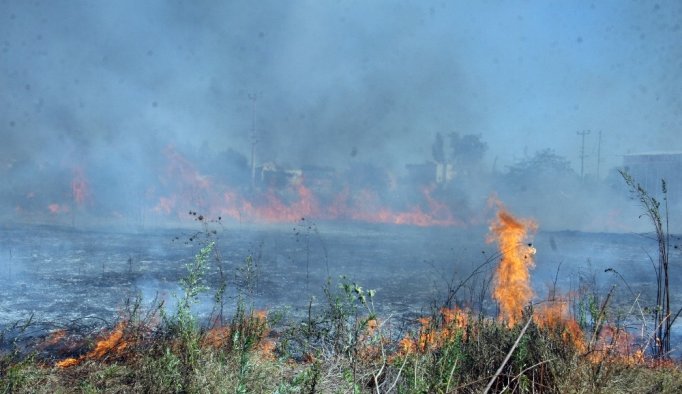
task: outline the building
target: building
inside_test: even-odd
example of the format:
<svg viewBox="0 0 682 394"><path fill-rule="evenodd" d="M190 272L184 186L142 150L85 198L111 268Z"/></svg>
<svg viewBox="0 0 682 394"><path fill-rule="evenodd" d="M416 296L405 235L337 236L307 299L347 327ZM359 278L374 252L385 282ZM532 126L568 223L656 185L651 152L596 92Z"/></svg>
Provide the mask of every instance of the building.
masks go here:
<svg viewBox="0 0 682 394"><path fill-rule="evenodd" d="M407 178L409 182L414 184L421 185L429 185L437 181L438 165L433 162L427 161L420 164L406 164Z"/></svg>
<svg viewBox="0 0 682 394"><path fill-rule="evenodd" d="M288 187L288 186L300 183L303 175L302 169L288 169L277 166L274 162L267 162L255 169L260 173L260 184L266 188L281 189Z"/></svg>
<svg viewBox="0 0 682 394"><path fill-rule="evenodd" d="M435 183L441 185L446 185L452 182L457 174L453 164L449 163L438 163L427 161L421 164L406 164L407 178L410 182L417 184L429 185Z"/></svg>

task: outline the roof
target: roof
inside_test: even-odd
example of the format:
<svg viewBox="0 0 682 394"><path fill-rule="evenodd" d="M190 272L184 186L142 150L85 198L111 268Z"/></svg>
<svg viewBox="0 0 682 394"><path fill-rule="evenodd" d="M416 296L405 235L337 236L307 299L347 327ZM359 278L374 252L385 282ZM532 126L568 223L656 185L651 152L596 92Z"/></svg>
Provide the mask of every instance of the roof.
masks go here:
<svg viewBox="0 0 682 394"><path fill-rule="evenodd" d="M682 151L660 152L659 152L654 151L650 152L628 153L623 155L624 157L643 156L682 156Z"/></svg>

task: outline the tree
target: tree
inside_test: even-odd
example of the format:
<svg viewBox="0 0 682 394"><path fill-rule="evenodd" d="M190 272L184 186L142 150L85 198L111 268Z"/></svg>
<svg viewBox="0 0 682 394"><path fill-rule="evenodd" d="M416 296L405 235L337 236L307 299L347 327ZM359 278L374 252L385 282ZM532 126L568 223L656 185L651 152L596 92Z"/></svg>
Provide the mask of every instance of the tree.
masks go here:
<svg viewBox="0 0 682 394"><path fill-rule="evenodd" d="M432 146L432 155L435 162L441 164L445 162L444 140L441 134L437 132L436 138Z"/></svg>
<svg viewBox="0 0 682 394"><path fill-rule="evenodd" d="M565 197L573 194L580 184L579 175L572 169L569 161L565 157L557 155L552 149L547 149L536 152L533 156L524 159L508 167L507 173L499 180L506 190L513 193L524 192L532 193L549 201L556 201L561 196Z"/></svg>
<svg viewBox="0 0 682 394"><path fill-rule="evenodd" d="M557 155L552 149L546 149L541 151L536 152L534 156L523 160L509 167L508 174L510 178L518 180L530 177L537 178L548 176L567 176L575 173L571 167L569 162L565 157Z"/></svg>
<svg viewBox="0 0 682 394"><path fill-rule="evenodd" d="M487 151L488 147L487 143L481 140L481 134L469 134L461 135L458 133L454 132L449 135L452 161L459 168L471 168L481 163L484 156Z"/></svg>

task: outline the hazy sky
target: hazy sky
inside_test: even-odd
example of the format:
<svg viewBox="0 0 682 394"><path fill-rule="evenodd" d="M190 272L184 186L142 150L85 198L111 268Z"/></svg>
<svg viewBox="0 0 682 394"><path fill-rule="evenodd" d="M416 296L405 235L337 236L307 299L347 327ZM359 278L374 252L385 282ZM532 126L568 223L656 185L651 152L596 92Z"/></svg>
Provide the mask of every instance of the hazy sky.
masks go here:
<svg viewBox="0 0 682 394"><path fill-rule="evenodd" d="M580 141L576 131L588 129L586 172L594 171L598 130L602 130L603 168L619 165L623 153L656 150L682 150L682 1L321 1L42 1L0 0L0 127L2 160L30 157L61 161L103 154L115 160L136 160L160 153L158 146L207 143L214 150L233 148L248 153L251 114L249 93L256 92L260 159L297 164L315 163L342 166L349 160L373 160L398 168L430 158L432 140L436 132L480 133L489 146L488 163L498 157L498 169L539 149L551 148L571 159L577 170Z"/></svg>

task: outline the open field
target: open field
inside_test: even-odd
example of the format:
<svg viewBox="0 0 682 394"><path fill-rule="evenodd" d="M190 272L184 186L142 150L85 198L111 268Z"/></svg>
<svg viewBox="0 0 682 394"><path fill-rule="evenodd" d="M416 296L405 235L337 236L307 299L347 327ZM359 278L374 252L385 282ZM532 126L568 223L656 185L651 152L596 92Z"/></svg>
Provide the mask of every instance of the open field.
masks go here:
<svg viewBox="0 0 682 394"><path fill-rule="evenodd" d="M392 313L418 312L446 293L448 282L461 280L495 253L496 246L485 242L487 229L420 228L388 226L367 226L340 227L336 224L299 224L266 229L226 226L220 229L217 242L232 296L236 293L235 275L247 257L252 255L257 269L254 297L256 305L264 309L286 305L295 310L306 308L311 295L319 296L328 277L335 278L344 275L368 288L376 289L384 307ZM61 227L18 226L5 229L0 244L0 280L3 284L0 305L0 320L4 323L15 321L34 313L37 320L62 321L90 316L105 319L115 318L125 298L140 293L149 301L158 293L167 299L179 290L177 280L185 274L184 264L192 259L202 239L189 240L197 233L191 229L161 230L136 233L92 231ZM539 232L533 241L537 251L536 266L532 271L532 283L539 299L546 296L548 286L557 278L557 286L565 291L574 290L590 281L603 291L615 283L626 292L626 287L620 278L603 270L610 268L617 270L634 290L646 300L654 275L649 256L656 256L656 243L643 235L564 232ZM680 272L680 251L674 248L671 258L674 272ZM218 286L216 266L208 273L209 285ZM495 260L484 267L482 276L489 274L496 265Z"/></svg>
<svg viewBox="0 0 682 394"><path fill-rule="evenodd" d="M564 232L539 232L533 239L536 266L531 273L537 311L527 335L520 322L508 328L490 318L500 312L490 293L492 274L499 260L495 244L485 242L488 229L425 228L309 223L304 220L294 225L271 228L217 226L132 233L42 226L17 226L4 229L2 242L0 321L5 329L5 387L33 391L37 382L53 381L65 387L77 380L83 391L144 391L157 386L144 380L164 371L155 370L142 377L138 368L152 368L142 354L156 354L172 366L170 391L200 391L198 379L211 379L210 374L225 374L224 387L281 392L395 391L404 392L474 392L482 390L519 334L537 342L524 350L527 361L512 360L506 368L519 376L498 376L491 390L525 391L545 387L547 391L613 389L620 378L675 391L674 378L680 374L675 364L659 364L632 357L644 340L636 335L642 324L633 308L652 304L653 275L648 255L656 256L655 242L643 235ZM615 284L603 323L583 310L581 338L566 342L565 330L573 324L564 316L550 324L540 314L551 288L564 295L568 309L575 317L586 297L596 296L600 303ZM199 249L210 241L217 242L204 272L207 287L190 307L198 319L188 326L177 325L184 292L181 282ZM214 293L226 283L222 323L215 325ZM240 332L252 341L236 350L233 333ZM492 341L496 350L473 348L473 339ZM451 369L449 380L430 374L435 367ZM612 332L612 344L600 336L591 343L591 332ZM679 251L673 247L671 272L679 272ZM626 351L614 333L628 327ZM672 357L679 357L679 331L674 330ZM95 358L94 342L108 342L110 346ZM170 317L159 322L158 305L161 301ZM70 357L79 365L66 368L54 367ZM12 380L12 367L27 374L17 382ZM229 375L248 364L249 373ZM187 359L192 342L199 353ZM679 288L673 285L675 306L679 301ZM585 379L584 385L572 386L571 379ZM486 361L473 357L489 351ZM12 324L31 320L26 328ZM410 369L414 382L402 375ZM135 299L141 303L135 313Z"/></svg>

